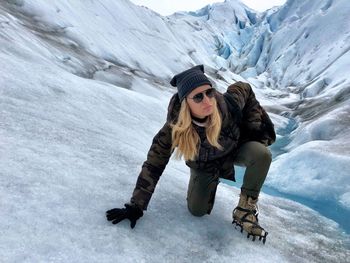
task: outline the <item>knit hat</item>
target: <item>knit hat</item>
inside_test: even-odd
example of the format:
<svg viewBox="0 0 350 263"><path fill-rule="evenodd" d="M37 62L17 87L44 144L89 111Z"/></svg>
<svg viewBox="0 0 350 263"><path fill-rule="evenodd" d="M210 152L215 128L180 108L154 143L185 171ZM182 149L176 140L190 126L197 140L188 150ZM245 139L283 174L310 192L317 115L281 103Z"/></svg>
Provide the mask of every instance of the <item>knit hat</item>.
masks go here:
<svg viewBox="0 0 350 263"><path fill-rule="evenodd" d="M176 75L171 79L170 83L173 87L177 87L178 91L178 96L181 102L192 90L193 90L198 87L206 84L212 86L212 85L208 78L205 76L204 71L204 66L202 65L197 65Z"/></svg>

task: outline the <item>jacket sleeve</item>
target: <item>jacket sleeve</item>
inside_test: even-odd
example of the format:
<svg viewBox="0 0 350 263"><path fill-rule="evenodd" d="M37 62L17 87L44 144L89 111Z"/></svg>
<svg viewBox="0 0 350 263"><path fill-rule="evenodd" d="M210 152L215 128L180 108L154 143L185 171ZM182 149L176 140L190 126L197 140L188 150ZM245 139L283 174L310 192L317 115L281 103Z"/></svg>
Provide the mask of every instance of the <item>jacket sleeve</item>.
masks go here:
<svg viewBox="0 0 350 263"><path fill-rule="evenodd" d="M248 83L238 82L237 83L230 85L227 90L228 95L235 101L242 113L242 117L240 127L241 134L240 139L240 143L243 143L247 141L258 141L267 145L271 145L275 141L276 137L274 126L270 118L265 110L261 106L257 100L253 91L251 87Z"/></svg>
<svg viewBox="0 0 350 263"><path fill-rule="evenodd" d="M166 166L169 160L172 153L171 148L172 143L171 140L171 129L170 124L166 123L155 136L152 143L147 155L147 160L143 163L142 168L137 180L136 185L131 200L131 204L137 205L139 207L144 210L148 210L147 209L148 204L155 189L156 185Z"/></svg>

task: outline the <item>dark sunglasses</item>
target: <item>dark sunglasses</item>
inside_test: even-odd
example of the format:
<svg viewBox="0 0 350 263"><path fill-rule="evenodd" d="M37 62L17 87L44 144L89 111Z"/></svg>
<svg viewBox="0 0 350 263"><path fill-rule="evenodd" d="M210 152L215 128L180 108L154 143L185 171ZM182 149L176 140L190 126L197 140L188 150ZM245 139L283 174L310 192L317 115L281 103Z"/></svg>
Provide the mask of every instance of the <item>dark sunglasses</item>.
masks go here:
<svg viewBox="0 0 350 263"><path fill-rule="evenodd" d="M213 98L215 94L215 89L213 88L209 88L211 89L208 89L203 92L199 93L195 95L191 98L188 99L194 99L192 100L196 103L200 103L202 102L204 98L204 94L209 98Z"/></svg>

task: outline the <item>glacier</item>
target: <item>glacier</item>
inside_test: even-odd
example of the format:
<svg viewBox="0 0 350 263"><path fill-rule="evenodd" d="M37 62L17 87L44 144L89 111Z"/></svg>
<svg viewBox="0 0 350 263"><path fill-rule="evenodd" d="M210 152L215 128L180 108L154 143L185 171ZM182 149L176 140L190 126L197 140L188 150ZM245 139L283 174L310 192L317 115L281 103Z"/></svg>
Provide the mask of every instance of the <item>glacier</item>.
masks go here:
<svg viewBox="0 0 350 263"><path fill-rule="evenodd" d="M344 218L350 211L349 144L349 79L346 72L349 67L350 7L345 0L310 1L290 0L283 6L259 13L234 0L209 5L198 11L177 13L164 17L147 8L136 6L127 0L73 1L12 0L0 2L0 201L0 262L225 262L255 260L262 262L347 262L350 255L350 242L347 219L340 222L329 215L284 197L290 195L318 204L330 204L327 210L337 207ZM208 76L219 90L224 91L228 84L239 80L251 82L260 102L269 112L276 126L279 139L272 148L274 160L266 182L266 191L260 195L260 222L270 232L266 244L254 243L231 226L231 213L238 200L239 184L220 183L214 208L210 216L195 218L188 213L185 200L188 180L188 168L181 162L171 159L158 185L147 212L132 231L126 221L114 227L105 220L106 209L123 205L129 199L153 137L165 120L168 102L175 90L167 83L173 74L200 62L205 65ZM278 191L280 196L272 195L272 191Z"/></svg>

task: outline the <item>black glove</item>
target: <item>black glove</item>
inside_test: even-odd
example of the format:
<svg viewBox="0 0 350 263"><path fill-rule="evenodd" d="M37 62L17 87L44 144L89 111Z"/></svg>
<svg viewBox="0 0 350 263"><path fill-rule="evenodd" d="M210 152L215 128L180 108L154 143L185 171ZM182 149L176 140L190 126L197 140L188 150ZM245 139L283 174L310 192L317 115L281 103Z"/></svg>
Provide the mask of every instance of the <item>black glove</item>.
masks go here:
<svg viewBox="0 0 350 263"><path fill-rule="evenodd" d="M116 224L125 219L129 219L131 223L129 227L134 228L138 219L143 216L143 212L139 207L128 204L124 204L125 208L120 209L116 208L109 210L106 212L106 216L108 221L112 221L113 224Z"/></svg>

